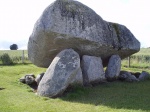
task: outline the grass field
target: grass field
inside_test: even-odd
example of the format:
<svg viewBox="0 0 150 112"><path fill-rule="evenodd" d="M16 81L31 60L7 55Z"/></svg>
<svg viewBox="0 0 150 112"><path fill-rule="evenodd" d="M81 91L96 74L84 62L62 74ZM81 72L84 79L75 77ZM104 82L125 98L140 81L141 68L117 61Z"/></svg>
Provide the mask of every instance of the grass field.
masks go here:
<svg viewBox="0 0 150 112"><path fill-rule="evenodd" d="M27 85L23 84L18 81L20 77L24 76L26 74L33 73L36 75L47 70L44 68L39 68L31 64L22 65L18 64L19 65L9 66L0 66L0 112L150 112L150 80L145 81L136 83L118 82L105 83L94 87L88 88L79 87L75 87L62 97L54 99L36 96ZM130 67L130 71L135 71L135 69ZM144 69L138 69L138 71L142 71ZM122 69L126 69L128 68L124 68Z"/></svg>
<svg viewBox="0 0 150 112"><path fill-rule="evenodd" d="M131 67L136 68L149 68L150 70L150 48L142 48L139 52L134 54L130 57L131 59L130 58L131 62ZM128 59L127 58L123 60L122 63L123 66L128 66Z"/></svg>
<svg viewBox="0 0 150 112"><path fill-rule="evenodd" d="M1 57L5 54L8 54L14 64L25 62L23 63L31 63L28 59L28 54L27 50L22 51L24 50L0 50L0 64L3 64L2 61ZM24 54L24 61L22 61L23 58L23 54ZM24 53L23 53L23 52L24 52Z"/></svg>
<svg viewBox="0 0 150 112"><path fill-rule="evenodd" d="M149 80L142 82L129 83L125 82L118 82L120 81L106 83L98 85L99 86L85 88L81 87L77 87L77 86L67 92L64 96L57 98L54 99L50 98L40 97L36 95L32 91L29 86L26 85L19 82L19 78L20 78L26 74L28 74L32 73L36 75L42 72L45 72L46 68L39 68L32 64L14 64L16 65L6 66L0 65L0 112L150 112L150 80ZM122 70L125 70L133 72L139 72L146 71L150 73L150 69L147 67L142 67L137 65L137 67L133 67L129 68L122 66ZM150 66L147 62L146 61L146 65ZM149 55L148 52L147 55Z"/></svg>
<svg viewBox="0 0 150 112"><path fill-rule="evenodd" d="M23 50L0 50L0 56L5 53L9 54L10 57L13 57L18 56L16 57L22 56L22 54ZM28 56L27 50L24 50L25 57L29 57Z"/></svg>

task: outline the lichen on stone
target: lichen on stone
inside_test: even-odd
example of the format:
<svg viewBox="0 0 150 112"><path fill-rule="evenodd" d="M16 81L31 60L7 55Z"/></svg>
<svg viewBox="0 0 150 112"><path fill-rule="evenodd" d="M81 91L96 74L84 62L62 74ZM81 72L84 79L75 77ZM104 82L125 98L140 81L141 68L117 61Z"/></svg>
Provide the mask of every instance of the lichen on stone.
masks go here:
<svg viewBox="0 0 150 112"><path fill-rule="evenodd" d="M112 23L112 25L116 32L117 36L118 38L120 34L120 32L118 26L118 24L116 23Z"/></svg>

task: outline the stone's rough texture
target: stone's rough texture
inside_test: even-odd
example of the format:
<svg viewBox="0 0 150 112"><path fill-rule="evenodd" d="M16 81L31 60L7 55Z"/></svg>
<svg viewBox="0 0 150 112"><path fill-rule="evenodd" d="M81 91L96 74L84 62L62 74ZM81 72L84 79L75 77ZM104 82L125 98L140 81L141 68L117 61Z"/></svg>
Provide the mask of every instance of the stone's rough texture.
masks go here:
<svg viewBox="0 0 150 112"><path fill-rule="evenodd" d="M103 67L101 58L100 57L90 56L84 55L82 58L82 69L84 77L83 75L84 78L85 76L84 83L86 86L86 83L98 83L105 80L105 75Z"/></svg>
<svg viewBox="0 0 150 112"><path fill-rule="evenodd" d="M31 84L35 82L35 77L32 73L31 75L27 75L25 76L25 80L26 84L30 85Z"/></svg>
<svg viewBox="0 0 150 112"><path fill-rule="evenodd" d="M141 81L145 80L149 78L150 78L150 77L149 73L148 73L144 71L143 70L138 79Z"/></svg>
<svg viewBox="0 0 150 112"><path fill-rule="evenodd" d="M80 58L78 54L74 50L70 49L66 49L66 50L61 51L54 59L47 70L39 84L38 89L37 91L38 95L50 97L55 97L62 94L71 82L75 77L77 73L80 68Z"/></svg>
<svg viewBox="0 0 150 112"><path fill-rule="evenodd" d="M116 79L117 79L118 75L119 77L121 66L121 59L119 55L112 55L110 59L109 60L108 67L107 65L106 74L105 72L107 80L112 81Z"/></svg>
<svg viewBox="0 0 150 112"><path fill-rule="evenodd" d="M76 77L72 80L71 84L74 84L83 85L83 80L82 71L80 67L76 75Z"/></svg>
<svg viewBox="0 0 150 112"><path fill-rule="evenodd" d="M101 57L104 63L104 66L108 63L109 57L114 54L118 54L121 58L124 58L130 55L139 51L140 49L140 44L139 42L129 30L124 26L119 24L107 22L105 21L91 9L79 2L71 0L56 0L55 2L46 8L42 15L38 20L35 25L33 32L29 39L28 46L28 51L29 59L36 65L42 67L48 67L56 55L57 54L61 51L67 48L71 48L78 52L80 56L85 55L89 55L94 56Z"/></svg>
<svg viewBox="0 0 150 112"><path fill-rule="evenodd" d="M124 81L128 78L127 77L126 72L121 71L119 76L118 77L119 80Z"/></svg>
<svg viewBox="0 0 150 112"><path fill-rule="evenodd" d="M37 81L36 83L34 74L28 74L20 78L20 82L24 83L28 85L32 88L33 91L36 91L37 87Z"/></svg>
<svg viewBox="0 0 150 112"><path fill-rule="evenodd" d="M35 82L35 78L34 74L28 74L24 76L19 79L21 81L19 82L25 83L29 85L34 83Z"/></svg>
<svg viewBox="0 0 150 112"><path fill-rule="evenodd" d="M130 82L139 81L136 77L129 72L125 71L121 71L119 76L118 77L119 79L125 81Z"/></svg>
<svg viewBox="0 0 150 112"><path fill-rule="evenodd" d="M39 74L38 74L36 78L35 77L35 81L37 82L37 85L39 85L39 83L44 75L46 73L41 73Z"/></svg>

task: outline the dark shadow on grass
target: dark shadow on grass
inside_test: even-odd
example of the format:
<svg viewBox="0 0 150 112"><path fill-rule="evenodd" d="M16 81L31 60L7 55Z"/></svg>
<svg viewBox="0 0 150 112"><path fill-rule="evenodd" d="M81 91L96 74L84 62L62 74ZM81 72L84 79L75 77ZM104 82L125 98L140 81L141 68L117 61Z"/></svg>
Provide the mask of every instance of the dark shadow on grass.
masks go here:
<svg viewBox="0 0 150 112"><path fill-rule="evenodd" d="M36 82L33 83L28 85L31 89L36 90L37 90L37 88L38 86Z"/></svg>
<svg viewBox="0 0 150 112"><path fill-rule="evenodd" d="M150 111L150 105L149 107L150 101L150 93L149 95L150 87L150 81L147 81L143 82L132 83L122 82L113 82L100 85L93 87L86 88L77 86L78 87L73 87L73 88L68 90L66 94L60 98L60 99L71 102L75 102L87 104L92 104L96 106L102 105L117 109L128 109L137 110L142 109L140 110Z"/></svg>
<svg viewBox="0 0 150 112"><path fill-rule="evenodd" d="M8 65L0 64L0 66L14 66L27 65L31 65L33 63L15 63Z"/></svg>
<svg viewBox="0 0 150 112"><path fill-rule="evenodd" d="M4 90L6 88L0 88L0 90Z"/></svg>

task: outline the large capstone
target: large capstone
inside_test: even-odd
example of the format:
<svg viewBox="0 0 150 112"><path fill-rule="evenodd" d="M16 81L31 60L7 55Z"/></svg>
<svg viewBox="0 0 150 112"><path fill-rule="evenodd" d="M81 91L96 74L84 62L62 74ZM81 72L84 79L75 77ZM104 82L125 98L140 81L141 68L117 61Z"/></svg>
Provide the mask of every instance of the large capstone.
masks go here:
<svg viewBox="0 0 150 112"><path fill-rule="evenodd" d="M109 59L111 55L116 54L118 54L121 58L122 59L127 57L134 53L138 52L140 49L140 43L129 30L123 25L118 24L105 21L91 9L88 7L77 1L69 0L56 0L55 2L46 8L41 16L37 21L34 27L33 33L31 35L29 39L28 46L28 55L30 60L36 65L42 67L48 67L56 55L61 51L67 48L71 48L78 52L80 56L87 55L95 56L100 57L102 58L104 66L107 65Z"/></svg>
<svg viewBox="0 0 150 112"><path fill-rule="evenodd" d="M80 58L78 54L74 50L70 49L66 49L66 50L61 51L54 59L45 73L39 84L38 89L37 91L38 95L42 96L51 97L55 97L61 95L71 83L73 79L75 79L77 73L80 68Z"/></svg>

